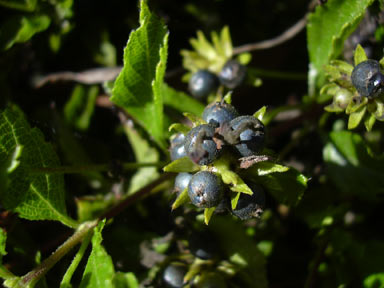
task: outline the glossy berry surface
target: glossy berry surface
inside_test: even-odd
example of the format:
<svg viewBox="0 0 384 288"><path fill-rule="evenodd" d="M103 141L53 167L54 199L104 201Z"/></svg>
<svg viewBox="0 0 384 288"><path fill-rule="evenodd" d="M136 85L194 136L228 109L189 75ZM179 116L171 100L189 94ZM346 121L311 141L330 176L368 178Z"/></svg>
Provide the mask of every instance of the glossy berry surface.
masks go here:
<svg viewBox="0 0 384 288"><path fill-rule="evenodd" d="M234 60L229 60L223 67L218 76L221 84L230 89L233 89L239 86L244 80L246 76L246 67L240 64L238 61Z"/></svg>
<svg viewBox="0 0 384 288"><path fill-rule="evenodd" d="M216 75L206 70L199 70L192 75L189 81L189 89L191 93L195 98L200 99L205 99L208 95L212 93L217 89L218 85L218 79Z"/></svg>
<svg viewBox="0 0 384 288"><path fill-rule="evenodd" d="M163 273L163 282L166 287L171 288L179 288L183 287L183 279L186 273L187 273L187 268L185 264L179 263L173 262L175 263L172 263L166 267Z"/></svg>
<svg viewBox="0 0 384 288"><path fill-rule="evenodd" d="M229 124L231 128L236 136L238 135L237 143L235 145L236 150L244 157L255 155L263 149L265 141L265 134L264 127L263 123L256 118L252 116L241 116L232 120Z"/></svg>
<svg viewBox="0 0 384 288"><path fill-rule="evenodd" d="M184 134L180 133L179 133L171 140L170 155L172 161L186 156L185 147L184 149L185 138Z"/></svg>
<svg viewBox="0 0 384 288"><path fill-rule="evenodd" d="M265 193L262 187L258 185L252 183L252 184L247 183L253 192L253 195L250 195L242 193L240 196L235 210L232 211L233 214L242 220L246 220L255 217L260 217L261 214L265 205Z"/></svg>
<svg viewBox="0 0 384 288"><path fill-rule="evenodd" d="M214 126L208 124L204 124L193 128L190 130L186 138L185 145L184 145L187 156L189 156L192 161L200 165L207 165L211 163L216 160L219 155L219 151L215 142L213 138L215 135L215 130Z"/></svg>
<svg viewBox="0 0 384 288"><path fill-rule="evenodd" d="M178 193L182 192L186 188L187 188L190 181L192 177L192 174L188 173L179 173L176 177L175 179L174 190Z"/></svg>
<svg viewBox="0 0 384 288"><path fill-rule="evenodd" d="M231 105L224 102L216 102L209 105L204 109L202 117L204 121L215 126L219 126L226 122L228 122L239 116L239 114L235 108Z"/></svg>
<svg viewBox="0 0 384 288"><path fill-rule="evenodd" d="M375 60L367 60L360 63L353 69L351 77L352 83L361 96L368 97L376 97L384 92L384 76L381 72L380 67L380 63Z"/></svg>
<svg viewBox="0 0 384 288"><path fill-rule="evenodd" d="M189 184L188 189L188 194L192 203L196 206L200 208L208 208L216 206L221 202L223 196L224 190L224 186L220 178L213 173L208 171L200 171L193 175Z"/></svg>

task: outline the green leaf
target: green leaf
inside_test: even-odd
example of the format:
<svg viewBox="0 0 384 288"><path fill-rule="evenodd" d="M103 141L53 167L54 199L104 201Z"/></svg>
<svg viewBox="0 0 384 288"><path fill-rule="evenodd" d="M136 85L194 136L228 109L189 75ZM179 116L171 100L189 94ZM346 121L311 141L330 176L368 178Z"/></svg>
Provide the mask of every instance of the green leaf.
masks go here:
<svg viewBox="0 0 384 288"><path fill-rule="evenodd" d="M101 244L102 240L102 235L101 233L103 229L105 224L105 220L102 220L94 230L94 234L92 238L92 250L90 255L80 284L80 288L91 287L112 287L112 280L115 273L112 260L105 250Z"/></svg>
<svg viewBox="0 0 384 288"><path fill-rule="evenodd" d="M197 116L194 114L186 112L182 114L186 117L193 123L194 127L204 124L207 124L202 118Z"/></svg>
<svg viewBox="0 0 384 288"><path fill-rule="evenodd" d="M140 23L140 27L131 33L124 51L124 66L116 80L112 93L111 101L122 107L140 123L160 146L165 150L166 144L164 136L163 113L163 99L162 90L167 54L167 45L168 37L167 30L162 21L149 11L146 1L141 1Z"/></svg>
<svg viewBox="0 0 384 288"><path fill-rule="evenodd" d="M231 198L231 206L232 210L235 210L237 206L238 201L241 195L241 194L242 193L238 192L235 197Z"/></svg>
<svg viewBox="0 0 384 288"><path fill-rule="evenodd" d="M354 68L354 66L353 66L347 62L340 60L333 60L330 62L332 66L336 68L340 73L349 76L351 76L352 72Z"/></svg>
<svg viewBox="0 0 384 288"><path fill-rule="evenodd" d="M232 91L229 91L223 98L224 102L228 104L231 104L232 102Z"/></svg>
<svg viewBox="0 0 384 288"><path fill-rule="evenodd" d="M372 4L374 0L342 0L338 1L328 1L326 4L317 6L315 12L310 14L308 18L307 31L307 39L310 62L309 81L310 85L309 89L312 96L315 91L314 87L321 87L324 81L324 77L323 66L329 63L329 61L338 57L341 53L343 48L343 44L346 39L355 29L363 17L368 6Z"/></svg>
<svg viewBox="0 0 384 288"><path fill-rule="evenodd" d="M136 162L141 163L151 162L155 162L159 161L159 154L158 150L151 146L150 143L135 130L129 125L124 125L124 131L131 145L132 149L134 153ZM128 194L132 194L134 193L159 177L159 173L156 167L147 167L138 169L136 173L131 178L128 190Z"/></svg>
<svg viewBox="0 0 384 288"><path fill-rule="evenodd" d="M0 267L2 264L2 259L7 253L5 249L6 245L6 241L7 235L4 229L0 228Z"/></svg>
<svg viewBox="0 0 384 288"><path fill-rule="evenodd" d="M130 272L126 273L121 272L117 272L114 276L113 281L114 286L112 287L119 288L139 288L139 282L134 273Z"/></svg>
<svg viewBox="0 0 384 288"><path fill-rule="evenodd" d="M253 116L262 122L263 122L263 119L266 112L267 106L264 106L261 108L253 114Z"/></svg>
<svg viewBox="0 0 384 288"><path fill-rule="evenodd" d="M264 288L268 287L266 271L266 261L263 253L259 250L256 242L251 238L246 235L242 225L228 217L215 217L214 221L212 221L209 227L220 241L217 243L227 256L231 264L236 265L237 270L237 275L244 281L246 285L245 287L255 287L256 282L258 288Z"/></svg>
<svg viewBox="0 0 384 288"><path fill-rule="evenodd" d="M111 206L115 203L115 199L111 197L106 197L103 195L93 195L91 196L77 197L75 200L76 206L77 208L78 222L82 223L82 222L95 219L100 216L104 212L105 212L107 208Z"/></svg>
<svg viewBox="0 0 384 288"><path fill-rule="evenodd" d="M377 195L384 192L384 179L382 176L382 172L384 165L384 161L382 157L372 156L370 151L364 142L361 136L348 131L330 132L330 137L329 141L325 146L323 150L323 157L327 165L327 174L333 181L343 194L348 195L355 195L363 199L375 201Z"/></svg>
<svg viewBox="0 0 384 288"><path fill-rule="evenodd" d="M365 113L367 108L366 106L362 106L357 110L349 115L348 124L348 129L353 129L357 127L361 121L364 116Z"/></svg>
<svg viewBox="0 0 384 288"><path fill-rule="evenodd" d="M36 128L31 128L25 118L22 112L16 106L11 106L0 113L0 159L8 159L15 150L18 145L24 147L19 158L20 163L18 167L9 174L9 185L7 190L0 195L3 206L7 209L18 213L20 217L31 220L56 220L74 228L77 224L67 216L65 204L64 180L63 175L55 174L45 174L45 172L38 172L41 168L56 167L60 165L59 160L53 148L49 143L45 142L42 133Z"/></svg>
<svg viewBox="0 0 384 288"><path fill-rule="evenodd" d="M172 206L172 210L174 210L183 205L190 202L190 199L188 193L188 187L186 187L178 196Z"/></svg>
<svg viewBox="0 0 384 288"><path fill-rule="evenodd" d="M368 116L367 114L366 120L365 118L364 124L366 128L366 129L369 133L371 131L373 126L376 121L376 119L374 115L373 114L369 114Z"/></svg>
<svg viewBox="0 0 384 288"><path fill-rule="evenodd" d="M345 112L347 113L345 114L350 114L357 111L362 108L362 107L367 105L368 101L367 97L362 97L364 98L358 97L352 98L348 105Z"/></svg>
<svg viewBox="0 0 384 288"><path fill-rule="evenodd" d="M99 92L98 86L86 87L82 85L76 85L72 93L70 100L66 104L64 108L64 113L65 119L79 130L87 130L90 124L91 118L93 114L97 97Z"/></svg>
<svg viewBox="0 0 384 288"><path fill-rule="evenodd" d="M205 208L204 211L204 222L207 226L208 225L213 214L216 208L217 207L212 207L210 208Z"/></svg>
<svg viewBox="0 0 384 288"><path fill-rule="evenodd" d="M45 15L29 15L25 16L13 16L7 19L7 21L1 25L0 30L0 50L6 50L12 47L16 43L23 43L27 41L37 33L46 30L49 26L51 21L49 17Z"/></svg>
<svg viewBox="0 0 384 288"><path fill-rule="evenodd" d="M354 65L356 66L360 63L367 60L368 58L366 54L364 49L363 48L360 44L358 44L355 50L354 55Z"/></svg>
<svg viewBox="0 0 384 288"><path fill-rule="evenodd" d="M372 274L365 278L363 284L364 282L364 288L384 288L384 273L379 273L375 274Z"/></svg>
<svg viewBox="0 0 384 288"><path fill-rule="evenodd" d="M20 10L25 11L34 11L38 0L0 0L0 5L8 8Z"/></svg>
<svg viewBox="0 0 384 288"><path fill-rule="evenodd" d="M275 173L267 174L263 176L256 177L252 180L259 183L270 192L275 199L279 202L288 205L297 205L301 199L307 186L308 179L303 175L294 169L292 168L288 168L290 169L283 173Z"/></svg>
<svg viewBox="0 0 384 288"><path fill-rule="evenodd" d="M247 175L251 175L254 177L267 175L273 173L281 173L286 172L290 169L289 167L274 163L272 162L265 161L254 164L251 168L250 168L246 171Z"/></svg>
<svg viewBox="0 0 384 288"><path fill-rule="evenodd" d="M175 131L179 133L183 133L185 135L192 129L188 126L180 123L175 123L173 124L169 127L169 131L175 130Z"/></svg>
<svg viewBox="0 0 384 288"><path fill-rule="evenodd" d="M175 160L163 168L163 171L166 172L177 172L175 173L184 172L195 172L200 170L200 166L194 163L189 157L186 156Z"/></svg>
<svg viewBox="0 0 384 288"><path fill-rule="evenodd" d="M181 91L176 90L164 83L162 87L163 91L164 101L164 105L171 107L183 113L186 112L192 113L196 115L202 115L204 109L204 105L200 102Z"/></svg>

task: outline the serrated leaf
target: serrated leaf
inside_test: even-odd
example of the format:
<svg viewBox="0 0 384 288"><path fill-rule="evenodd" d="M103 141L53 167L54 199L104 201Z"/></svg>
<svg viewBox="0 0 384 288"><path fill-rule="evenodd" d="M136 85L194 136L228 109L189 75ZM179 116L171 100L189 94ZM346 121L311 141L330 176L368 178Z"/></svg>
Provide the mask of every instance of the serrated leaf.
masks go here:
<svg viewBox="0 0 384 288"><path fill-rule="evenodd" d="M266 112L267 106L264 106L262 107L257 111L253 114L253 116L262 122L263 122L263 119Z"/></svg>
<svg viewBox="0 0 384 288"><path fill-rule="evenodd" d="M6 191L0 195L3 206L7 209L18 213L20 217L32 220L57 220L71 227L76 227L76 222L67 216L65 204L64 179L62 174L46 174L43 172L38 172L38 168L43 168L56 167L60 166L59 160L52 146L44 140L42 133L36 128L31 128L25 118L22 112L15 106L11 106L0 113L0 159L6 159L10 156L9 153L14 153L17 146L22 146L23 149L19 158L20 164L8 177L9 181L9 185Z"/></svg>
<svg viewBox="0 0 384 288"><path fill-rule="evenodd" d="M188 113L184 113L182 114L186 117L193 123L194 127L204 124L207 124L202 118L195 115L196 114Z"/></svg>
<svg viewBox="0 0 384 288"><path fill-rule="evenodd" d="M213 220L209 227L220 241L217 243L225 254L231 263L236 266L237 273L241 274L241 279L245 286L243 287L255 287L256 282L258 288L264 288L268 287L268 284L266 270L266 261L263 253L259 250L255 241L247 235L242 225L238 225L239 223L230 218L222 217L216 217L214 222Z"/></svg>
<svg viewBox="0 0 384 288"><path fill-rule="evenodd" d="M160 146L165 149L166 145L164 134L163 115L163 102L162 87L167 55L167 45L168 35L167 30L162 21L149 11L146 1L142 0L140 3L140 27L131 33L124 51L124 66L116 80L112 93L111 101L122 107L140 123Z"/></svg>
<svg viewBox="0 0 384 288"><path fill-rule="evenodd" d="M369 132L371 131L373 126L376 121L376 119L374 115L370 114L366 117L366 118L364 122L364 126L365 125L367 131Z"/></svg>
<svg viewBox="0 0 384 288"><path fill-rule="evenodd" d="M325 146L323 150L323 157L327 165L327 173L343 194L348 195L353 194L363 199L375 201L377 195L384 192L384 179L382 176L382 171L384 163L382 157L373 156L360 135L347 131L336 131L329 134L329 141Z"/></svg>
<svg viewBox="0 0 384 288"><path fill-rule="evenodd" d="M98 86L86 87L82 85L76 85L73 91L70 99L65 105L64 109L64 113L65 119L79 130L87 130L90 124L91 118L93 114L95 106L96 100L99 90Z"/></svg>
<svg viewBox="0 0 384 288"><path fill-rule="evenodd" d="M135 158L136 162L141 163L151 162L155 162L159 161L160 156L158 150L151 146L147 139L143 137L133 128L129 125L124 125L124 131L131 145ZM159 177L159 173L156 167L145 167L137 170L135 174L132 177L130 181L127 193L132 194L134 193Z"/></svg>
<svg viewBox="0 0 384 288"><path fill-rule="evenodd" d="M164 83L162 87L163 91L164 101L164 105L171 107L183 113L186 112L192 113L196 115L201 115L204 109L204 105L200 102L181 91L176 90Z"/></svg>
<svg viewBox="0 0 384 288"><path fill-rule="evenodd" d="M181 133L185 135L192 129L188 126L180 123L176 123L172 124L169 128L170 133L171 131L175 131L179 133Z"/></svg>
<svg viewBox="0 0 384 288"><path fill-rule="evenodd" d="M180 158L175 160L163 168L163 171L166 172L177 172L175 173L184 172L195 172L200 170L200 166L196 164L187 156Z"/></svg>
<svg viewBox="0 0 384 288"><path fill-rule="evenodd" d="M36 7L37 1L38 0L0 0L0 5L8 8L20 10L25 11L34 11Z"/></svg>
<svg viewBox="0 0 384 288"><path fill-rule="evenodd" d="M9 18L2 24L0 32L0 50L6 50L10 48L17 43L23 43L27 41L35 35L35 34L45 30L49 27L51 21L49 17L45 15L25 15L21 16L17 15Z"/></svg>
<svg viewBox="0 0 384 288"><path fill-rule="evenodd" d="M358 44L355 50L354 55L354 65L356 66L360 63L367 60L368 58L363 47L359 44Z"/></svg>
<svg viewBox="0 0 384 288"><path fill-rule="evenodd" d="M87 262L80 285L80 288L91 287L112 287L112 280L115 273L113 263L111 257L107 253L104 248L101 244L102 240L102 231L105 224L105 220L102 220L94 230L94 234L92 238L92 250Z"/></svg>
<svg viewBox="0 0 384 288"><path fill-rule="evenodd" d="M366 106L362 106L357 110L349 115L348 124L348 129L353 129L357 127L363 118L367 108Z"/></svg>
<svg viewBox="0 0 384 288"><path fill-rule="evenodd" d="M178 196L172 206L172 210L174 210L183 205L190 202L190 199L188 193L188 187L186 187Z"/></svg>
<svg viewBox="0 0 384 288"><path fill-rule="evenodd" d="M216 208L217 207L212 207L210 208L205 208L204 211L204 222L207 226L208 225L213 214Z"/></svg>
<svg viewBox="0 0 384 288"><path fill-rule="evenodd" d="M130 272L126 273L121 272L117 272L114 276L113 280L114 288L139 288L139 282L134 273Z"/></svg>
<svg viewBox="0 0 384 288"><path fill-rule="evenodd" d="M309 79L309 91L313 94L315 91L314 87L321 87L324 81L324 77L323 66L329 63L329 61L338 57L342 51L344 42L349 35L353 32L363 17L367 8L373 3L373 0L345 0L341 1L328 1L326 4L317 6L315 12L310 14L308 18L307 31L307 39L310 62L310 70L308 75Z"/></svg>

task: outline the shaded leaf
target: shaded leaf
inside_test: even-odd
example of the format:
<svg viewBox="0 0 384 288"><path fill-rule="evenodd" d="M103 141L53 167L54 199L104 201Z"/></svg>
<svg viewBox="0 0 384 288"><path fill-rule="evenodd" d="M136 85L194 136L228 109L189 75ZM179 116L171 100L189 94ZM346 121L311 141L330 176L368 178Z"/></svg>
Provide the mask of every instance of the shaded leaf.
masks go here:
<svg viewBox="0 0 384 288"><path fill-rule="evenodd" d="M7 19L6 23L3 23L0 29L0 50L6 50L12 47L16 43L23 43L27 41L37 33L46 30L49 26L51 21L49 17L45 15L26 15L22 16L13 16Z"/></svg>
<svg viewBox="0 0 384 288"><path fill-rule="evenodd" d="M384 288L384 273L378 273L376 274L372 274L365 278L364 281L364 288Z"/></svg>
<svg viewBox="0 0 384 288"><path fill-rule="evenodd" d="M7 235L4 229L0 228L0 265L2 265L2 259L7 253L5 249L6 245L6 239Z"/></svg>
<svg viewBox="0 0 384 288"><path fill-rule="evenodd" d="M19 10L26 11L34 11L38 0L0 0L0 5L6 7Z"/></svg>
<svg viewBox="0 0 384 288"><path fill-rule="evenodd" d="M9 174L9 185L7 191L1 194L2 205L7 209L18 213L20 217L32 220L55 220L60 221L64 224L72 227L77 226L75 222L67 216L65 204L64 179L63 175L55 174L45 174L45 172L38 172L40 168L58 167L60 164L57 156L51 145L45 141L41 132L36 128L31 128L21 112L16 106L12 106L0 113L0 159L8 159L15 150L18 145L24 147L19 158L20 164L16 169Z"/></svg>
<svg viewBox="0 0 384 288"><path fill-rule="evenodd" d="M138 288L139 286L139 282L134 273L130 272L126 273L121 272L117 272L114 276L113 281L114 286L112 287L119 288Z"/></svg>
<svg viewBox="0 0 384 288"><path fill-rule="evenodd" d="M366 106L362 106L357 110L353 112L349 115L348 124L348 129L353 129L357 127L361 121L364 116L365 113L367 108Z"/></svg>
<svg viewBox="0 0 384 288"><path fill-rule="evenodd" d="M204 211L204 222L207 226L208 225L213 214L216 208L217 207L212 207L210 208L205 208Z"/></svg>
<svg viewBox="0 0 384 288"><path fill-rule="evenodd" d="M105 224L105 220L102 220L94 230L94 234L92 238L92 250L87 262L82 279L80 284L80 288L91 287L112 287L112 280L115 273L112 260L105 250L101 244L102 240L102 235L101 233L103 229Z"/></svg>
<svg viewBox="0 0 384 288"><path fill-rule="evenodd" d="M189 157L185 156L185 157L180 158L172 162L163 168L164 171L167 172L195 172L200 170L200 166L194 163Z"/></svg>
<svg viewBox="0 0 384 288"><path fill-rule="evenodd" d="M167 30L162 21L149 11L146 1L141 1L140 23L140 27L131 33L124 51L124 66L116 80L112 93L111 101L122 107L139 122L162 148L166 147L164 136L163 117L163 104L162 87L167 55L167 43L168 37Z"/></svg>
<svg viewBox="0 0 384 288"><path fill-rule="evenodd" d="M366 120L365 118L364 124L366 128L366 129L368 132L371 131L373 126L376 121L376 119L374 115L370 114L368 116L367 114Z"/></svg>

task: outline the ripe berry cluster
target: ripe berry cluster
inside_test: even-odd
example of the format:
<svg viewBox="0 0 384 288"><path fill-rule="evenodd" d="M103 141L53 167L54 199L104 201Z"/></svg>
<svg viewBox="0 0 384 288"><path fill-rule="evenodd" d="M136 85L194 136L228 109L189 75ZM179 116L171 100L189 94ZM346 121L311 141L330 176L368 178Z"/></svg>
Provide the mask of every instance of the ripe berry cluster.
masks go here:
<svg viewBox="0 0 384 288"><path fill-rule="evenodd" d="M216 210L224 210L229 209L230 198L227 192L227 188L219 175L215 173L214 162L222 156L227 157L243 158L252 157L259 154L264 147L265 137L265 129L263 123L254 116L240 116L233 106L223 101L210 104L203 111L202 119L205 124L198 125L190 130L186 135L179 133L172 139L170 148L171 160L175 160L184 157L189 157L194 163L206 167L193 175L189 173L180 173L176 176L174 189L179 194L187 189L190 200L194 205L200 208L207 208L216 207ZM232 213L242 219L247 219L255 216L259 216L265 203L265 198L263 189L259 186L251 182L247 183L248 187L254 192L252 196L242 193L238 201L235 209L230 209Z"/></svg>
<svg viewBox="0 0 384 288"><path fill-rule="evenodd" d="M232 90L238 86L244 81L246 74L246 67L242 65L236 60L229 60L222 68L218 75L215 74L207 70L200 70L194 73L191 77L189 83L189 89L192 95L196 98L201 100L206 99L208 95L212 93L217 89L220 84L227 88Z"/></svg>

